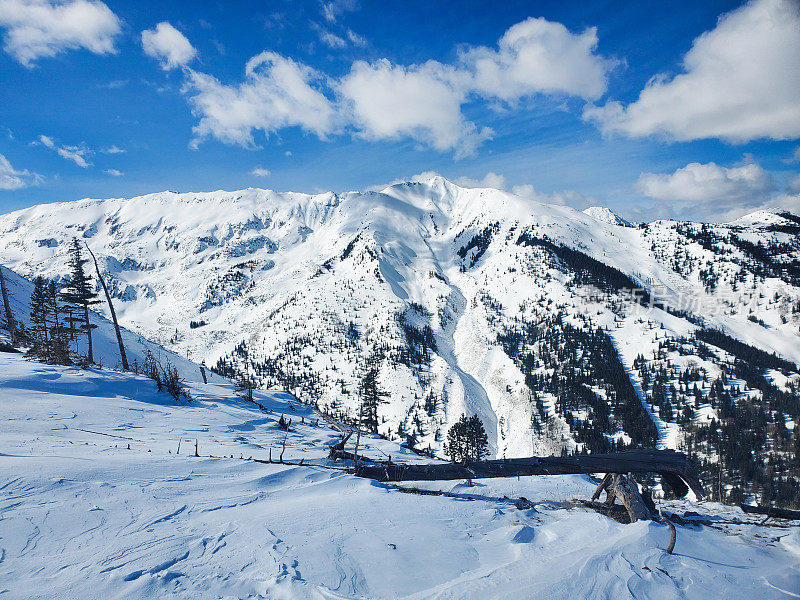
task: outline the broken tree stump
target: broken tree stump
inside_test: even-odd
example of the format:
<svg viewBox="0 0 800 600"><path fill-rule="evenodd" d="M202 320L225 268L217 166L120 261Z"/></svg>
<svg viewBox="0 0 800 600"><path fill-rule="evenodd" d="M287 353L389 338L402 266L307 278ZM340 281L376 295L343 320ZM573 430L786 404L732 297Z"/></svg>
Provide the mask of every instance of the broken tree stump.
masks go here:
<svg viewBox="0 0 800 600"><path fill-rule="evenodd" d="M614 499L619 499L628 512L631 523L641 520L650 520L651 516L649 511L639 491L638 486L635 480L627 474L622 474L614 473L607 487L608 496L611 501L609 504L613 503Z"/></svg>
<svg viewBox="0 0 800 600"><path fill-rule="evenodd" d="M344 448L346 443L352 435L354 431L350 430L345 434L343 434L342 439L337 443L331 446L329 452L329 460L336 460L341 458L345 458L345 452Z"/></svg>
<svg viewBox="0 0 800 600"><path fill-rule="evenodd" d="M598 485L591 499L593 501L598 500L601 494L608 486L611 480L612 473L607 473Z"/></svg>

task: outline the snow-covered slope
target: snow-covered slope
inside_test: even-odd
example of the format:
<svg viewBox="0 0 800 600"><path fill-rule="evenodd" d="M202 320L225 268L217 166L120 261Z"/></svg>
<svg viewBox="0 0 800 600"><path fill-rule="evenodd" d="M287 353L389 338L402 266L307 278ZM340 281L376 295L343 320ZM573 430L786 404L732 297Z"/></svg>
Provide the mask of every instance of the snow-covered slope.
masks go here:
<svg viewBox="0 0 800 600"><path fill-rule="evenodd" d="M306 408L282 393L257 392L257 399L271 414L235 398L230 383L190 384L194 402L177 404L142 377L103 370L47 366L0 352L0 597L15 598L106 600L110 598L280 598L284 599L483 598L787 598L800 589L800 529L724 524L730 518L747 521L745 514L713 504L667 503L671 511L695 510L718 522L717 527L679 526L675 555L664 553L670 532L665 525L643 522L627 526L564 501L590 495L594 485L580 476L563 476L477 481L472 489L461 483L427 483L428 488L451 491L456 497L417 495L348 475L324 457L337 435ZM362 437L366 455L403 461L420 460L391 442ZM304 465L266 464L248 460L277 457L285 439L285 459ZM281 414L293 417L288 435L276 424ZM534 505L519 511L513 504L523 495Z"/></svg>
<svg viewBox="0 0 800 600"><path fill-rule="evenodd" d="M436 176L424 182L395 184L379 192L310 195L250 189L234 192L182 193L163 192L129 199L90 200L38 206L0 217L0 261L27 276L40 274L59 279L65 272L67 242L75 235L91 245L116 296L123 324L192 359L218 365L220 372L232 374L248 363L266 385L280 386L342 418L354 418L358 385L367 361L380 365L380 382L391 400L380 408L382 434L440 452L448 428L463 413L478 414L486 426L493 455L508 457L586 448L596 450L625 443L683 447L696 428L709 427L718 416L719 394L738 411L740 398L776 398L769 383L741 371L749 350L699 336L711 328L788 361L771 364L790 382L800 358L800 225L794 216L721 225L660 221L639 227L621 227L601 215L528 201L496 189L465 189ZM770 400L762 406L767 420L794 424L800 414L792 402ZM773 442L758 438L766 452Z"/></svg>
<svg viewBox="0 0 800 600"><path fill-rule="evenodd" d="M177 368L182 378L191 381L201 381L202 379L198 365L146 338L123 327L121 331L128 361L132 364L136 361L139 365L143 364L148 351L165 366L169 363ZM93 345L95 361L98 365L119 369L120 359L118 344L112 322L101 315L90 311L90 322L98 327L93 332ZM0 265L7 286L12 313L16 322L20 322L26 327L30 327L29 301L33 288L33 283L7 268ZM84 338L77 341L79 352L86 352L86 340ZM0 338L7 339L7 333L4 329L0 329ZM0 314L5 321L4 309L0 305ZM218 377L211 373L211 378ZM75 346L71 344L73 351Z"/></svg>
<svg viewBox="0 0 800 600"><path fill-rule="evenodd" d="M586 209L582 212L600 221L605 223L627 227L632 227L633 225L628 221L623 218L606 207L594 206Z"/></svg>

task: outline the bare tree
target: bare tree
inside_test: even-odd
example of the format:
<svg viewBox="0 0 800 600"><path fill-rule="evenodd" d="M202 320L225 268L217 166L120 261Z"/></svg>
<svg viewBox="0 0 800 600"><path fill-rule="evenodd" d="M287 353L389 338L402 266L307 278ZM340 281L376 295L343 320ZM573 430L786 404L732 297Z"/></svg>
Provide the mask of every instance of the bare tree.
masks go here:
<svg viewBox="0 0 800 600"><path fill-rule="evenodd" d="M108 304L118 343L121 359L121 364L124 371L128 371L129 369L127 358L120 329L111 297L105 282L100 272L97 260L87 243L85 243L86 247L94 262L98 279L104 291Z"/></svg>

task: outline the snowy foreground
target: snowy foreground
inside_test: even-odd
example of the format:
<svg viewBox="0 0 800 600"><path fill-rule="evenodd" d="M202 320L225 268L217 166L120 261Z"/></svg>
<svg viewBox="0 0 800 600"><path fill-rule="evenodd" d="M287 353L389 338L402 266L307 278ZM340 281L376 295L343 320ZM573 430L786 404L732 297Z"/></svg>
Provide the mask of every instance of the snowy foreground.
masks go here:
<svg viewBox="0 0 800 600"><path fill-rule="evenodd" d="M191 383L192 404L177 404L145 378L107 371L52 367L0 352L0 598L318 598L784 598L800 596L800 528L770 528L748 525L727 528L679 527L675 555L663 552L670 534L666 526L643 522L627 526L565 502L592 494L593 484L584 477L538 477L477 482L471 489L458 482L425 485L429 489L451 490L463 497L419 495L348 475L326 460L327 445L337 440L337 432L284 393L260 393L258 398L271 414L236 399L230 384L215 376L208 385ZM283 459L304 462L303 466L258 463L239 458L277 459L285 434L276 424L282 413L293 419ZM710 504L675 503L670 509L744 519L742 512ZM416 460L388 441L367 440L367 455ZM533 500L533 509L519 510L505 496ZM201 457L194 457L196 439Z"/></svg>

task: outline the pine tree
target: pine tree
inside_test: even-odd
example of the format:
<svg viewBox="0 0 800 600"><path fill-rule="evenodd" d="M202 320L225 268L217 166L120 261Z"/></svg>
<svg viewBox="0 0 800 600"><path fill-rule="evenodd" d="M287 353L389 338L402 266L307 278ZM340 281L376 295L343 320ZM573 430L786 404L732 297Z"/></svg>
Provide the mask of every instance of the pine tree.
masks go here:
<svg viewBox="0 0 800 600"><path fill-rule="evenodd" d="M379 422L378 411L379 406L387 402L388 394L379 386L379 372L377 364L373 363L365 372L360 384L360 393L361 399L360 414L361 422L364 428L377 435Z"/></svg>
<svg viewBox="0 0 800 600"><path fill-rule="evenodd" d="M52 321L49 338L49 352L52 361L57 364L71 364L68 348L68 342L65 330L61 322L62 308L59 304L59 297L57 287L54 281L50 280L47 286L47 305Z"/></svg>
<svg viewBox="0 0 800 600"><path fill-rule="evenodd" d="M463 413L458 422L451 427L447 435L447 442L444 448L445 453L449 456L453 462L467 463L467 462L479 460L488 454L488 438L481 420L477 415L467 418Z"/></svg>
<svg viewBox="0 0 800 600"><path fill-rule="evenodd" d="M91 277L84 268L87 260L83 258L81 246L77 238L74 238L70 252L71 254L69 264L71 272L67 283L61 292L61 296L66 306L67 317L73 339L76 331L87 336L87 359L90 364L94 362L91 330L97 327L89 322L89 306L98 303L98 295L93 288Z"/></svg>
<svg viewBox="0 0 800 600"><path fill-rule="evenodd" d="M48 321L48 311L47 284L42 276L37 276L34 281L34 288L30 298L30 324L31 346L29 350L29 354L44 360L48 360L48 353L47 349L49 324Z"/></svg>

